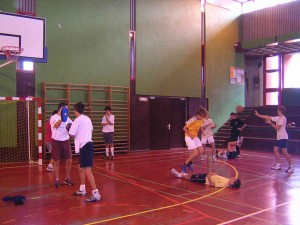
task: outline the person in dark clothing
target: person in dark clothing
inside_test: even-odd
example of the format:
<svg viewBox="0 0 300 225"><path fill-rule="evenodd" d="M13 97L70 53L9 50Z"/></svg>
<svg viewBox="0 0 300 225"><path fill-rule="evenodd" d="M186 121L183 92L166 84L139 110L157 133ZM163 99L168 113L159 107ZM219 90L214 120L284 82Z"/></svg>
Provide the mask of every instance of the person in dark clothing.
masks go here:
<svg viewBox="0 0 300 225"><path fill-rule="evenodd" d="M230 115L230 120L231 120L230 124L231 128L231 132L230 141L238 141L240 136L241 136L241 132L246 126L246 125L239 117L238 119L237 113L232 112ZM236 146L236 153L238 158L241 157L240 154L240 147L238 146Z"/></svg>

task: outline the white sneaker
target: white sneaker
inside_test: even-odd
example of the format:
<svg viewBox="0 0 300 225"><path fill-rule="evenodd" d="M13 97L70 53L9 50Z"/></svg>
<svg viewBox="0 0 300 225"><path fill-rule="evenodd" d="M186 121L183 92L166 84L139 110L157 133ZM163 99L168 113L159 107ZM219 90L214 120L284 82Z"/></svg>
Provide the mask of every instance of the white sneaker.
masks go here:
<svg viewBox="0 0 300 225"><path fill-rule="evenodd" d="M213 156L211 161L213 162L217 162L217 160L216 156Z"/></svg>
<svg viewBox="0 0 300 225"><path fill-rule="evenodd" d="M176 177L181 178L181 173L179 173L174 167L171 171L171 173L175 175Z"/></svg>
<svg viewBox="0 0 300 225"><path fill-rule="evenodd" d="M241 158L242 156L240 154L235 156L238 158Z"/></svg>
<svg viewBox="0 0 300 225"><path fill-rule="evenodd" d="M46 170L50 172L54 172L54 170L53 166L48 165L48 166Z"/></svg>
<svg viewBox="0 0 300 225"><path fill-rule="evenodd" d="M85 200L87 202L95 202L101 200L101 195L99 194L93 194L91 197Z"/></svg>
<svg viewBox="0 0 300 225"><path fill-rule="evenodd" d="M281 168L280 164L276 164L275 166L271 167L271 170L281 170Z"/></svg>
<svg viewBox="0 0 300 225"><path fill-rule="evenodd" d="M206 155L204 155L199 159L202 161L206 160Z"/></svg>
<svg viewBox="0 0 300 225"><path fill-rule="evenodd" d="M241 136L239 137L238 138L237 144L240 148L243 142L243 136Z"/></svg>
<svg viewBox="0 0 300 225"><path fill-rule="evenodd" d="M286 171L288 173L293 173L294 172L294 168L291 164Z"/></svg>

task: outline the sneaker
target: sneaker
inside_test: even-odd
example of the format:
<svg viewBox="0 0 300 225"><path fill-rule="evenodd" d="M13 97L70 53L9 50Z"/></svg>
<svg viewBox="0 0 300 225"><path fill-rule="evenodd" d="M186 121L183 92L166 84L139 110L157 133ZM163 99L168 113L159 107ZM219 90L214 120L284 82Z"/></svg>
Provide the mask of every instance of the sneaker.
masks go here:
<svg viewBox="0 0 300 225"><path fill-rule="evenodd" d="M77 190L77 191L72 194L74 195L81 196L85 196L87 194L86 190L80 191L81 190Z"/></svg>
<svg viewBox="0 0 300 225"><path fill-rule="evenodd" d="M202 161L206 160L206 155L204 155L199 159Z"/></svg>
<svg viewBox="0 0 300 225"><path fill-rule="evenodd" d="M108 158L111 160L114 160L114 156L112 156Z"/></svg>
<svg viewBox="0 0 300 225"><path fill-rule="evenodd" d="M294 167L293 166L289 166L287 170L285 172L289 173L293 173L294 171Z"/></svg>
<svg viewBox="0 0 300 225"><path fill-rule="evenodd" d="M58 180L55 181L55 186L56 188L60 187L60 181Z"/></svg>
<svg viewBox="0 0 300 225"><path fill-rule="evenodd" d="M238 138L237 144L240 148L243 142L243 136L241 136L239 137Z"/></svg>
<svg viewBox="0 0 300 225"><path fill-rule="evenodd" d="M174 167L171 171L171 173L175 175L176 177L180 178L181 177L181 173L179 173Z"/></svg>
<svg viewBox="0 0 300 225"><path fill-rule="evenodd" d="M194 170L193 169L192 162L189 162L187 166L190 171L193 172Z"/></svg>
<svg viewBox="0 0 300 225"><path fill-rule="evenodd" d="M235 156L238 158L239 158L243 157L239 154Z"/></svg>
<svg viewBox="0 0 300 225"><path fill-rule="evenodd" d="M211 160L213 162L217 162L217 157L215 156L213 156Z"/></svg>
<svg viewBox="0 0 300 225"><path fill-rule="evenodd" d="M182 167L182 172L186 174L187 174L187 165L184 164Z"/></svg>
<svg viewBox="0 0 300 225"><path fill-rule="evenodd" d="M98 195L93 195L89 198L84 201L88 202L95 202L100 200L101 198L100 194L96 194Z"/></svg>
<svg viewBox="0 0 300 225"><path fill-rule="evenodd" d="M106 155L102 158L105 159L109 159L109 156L106 156Z"/></svg>
<svg viewBox="0 0 300 225"><path fill-rule="evenodd" d="M276 164L275 166L271 167L271 170L281 170L281 169L280 165Z"/></svg>
<svg viewBox="0 0 300 225"><path fill-rule="evenodd" d="M69 178L65 179L64 184L69 186L73 186L75 184L70 180L72 179Z"/></svg>
<svg viewBox="0 0 300 225"><path fill-rule="evenodd" d="M54 169L52 165L52 167L48 165L47 169L46 170L50 172L54 172Z"/></svg>

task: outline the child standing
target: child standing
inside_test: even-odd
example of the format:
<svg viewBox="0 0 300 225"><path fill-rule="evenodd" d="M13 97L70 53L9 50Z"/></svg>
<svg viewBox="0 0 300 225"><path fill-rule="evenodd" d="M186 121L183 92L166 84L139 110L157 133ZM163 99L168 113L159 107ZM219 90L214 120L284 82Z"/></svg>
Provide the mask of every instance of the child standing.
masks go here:
<svg viewBox="0 0 300 225"><path fill-rule="evenodd" d="M204 157L205 155L205 146L207 143L211 145L212 151L212 161L215 162L216 162L216 152L214 138L212 133L212 129L216 128L217 126L213 121L210 117L209 119L209 114L207 111L206 118L205 116L204 122L201 129L202 130L202 134L201 141L204 151Z"/></svg>
<svg viewBox="0 0 300 225"><path fill-rule="evenodd" d="M74 113L76 118L70 128L69 133L72 136L74 136L75 148L75 152L79 154L79 165L80 185L79 190L73 194L76 195L84 196L87 194L85 184L85 178L86 176L92 188L92 194L90 198L86 199L86 202L93 202L98 201L102 198L97 188L94 177L91 170L93 164L94 148L92 140L92 136L93 126L90 118L83 114L85 107L83 103L79 102L74 105Z"/></svg>
<svg viewBox="0 0 300 225"><path fill-rule="evenodd" d="M276 130L277 134L277 139L274 146L273 150L275 155L276 161L276 165L270 168L273 170L281 170L279 149L282 149L282 152L286 159L289 164L289 166L286 171L288 173L293 173L294 171L294 167L292 163L291 157L287 151L288 135L286 129L287 121L285 116L284 115L286 112L286 108L283 106L279 106L277 112L278 116L270 117L272 116L262 115L260 114L256 111L253 113L257 116L265 120L266 123L269 124ZM272 122L274 120L275 124Z"/></svg>
<svg viewBox="0 0 300 225"><path fill-rule="evenodd" d="M106 156L105 154L104 159L109 159L113 160L114 158L114 147L113 143L114 139L114 121L115 117L114 116L111 112L112 110L110 106L106 106L108 107L105 107L105 114L102 119L102 123L103 129L102 129L105 146L106 152ZM111 157L109 153L109 151L111 153Z"/></svg>
<svg viewBox="0 0 300 225"><path fill-rule="evenodd" d="M50 123L50 119L46 121L45 130L45 144L46 148L51 155L51 157L51 158L46 170L50 172L53 172L54 170L54 166L53 168L54 163L54 159L52 158L52 154L51 154L52 150L52 144L53 140L51 136L52 136L51 125ZM58 111L59 110L54 110L51 116L57 113Z"/></svg>

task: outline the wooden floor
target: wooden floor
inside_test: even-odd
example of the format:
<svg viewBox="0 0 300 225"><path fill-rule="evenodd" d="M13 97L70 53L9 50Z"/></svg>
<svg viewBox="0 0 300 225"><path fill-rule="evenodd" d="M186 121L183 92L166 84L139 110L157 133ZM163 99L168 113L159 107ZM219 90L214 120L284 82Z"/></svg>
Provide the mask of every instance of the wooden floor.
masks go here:
<svg viewBox="0 0 300 225"><path fill-rule="evenodd" d="M62 186L58 188L54 187L54 172L46 172L46 164L42 166L32 165L0 164L0 196L13 195L22 195L27 196L24 205L15 206L13 202L0 201L0 224L102 224L157 224L162 225L191 224L244 224L300 224L300 155L292 155L295 167L295 173L289 175L285 171L287 165L286 160L282 160L283 171L271 171L270 168L274 162L273 153L248 151L243 150L242 158L230 160L220 160L217 164L208 160L195 162L195 169L197 173L214 172L224 176L234 176L237 172L242 182L241 189L215 188L175 178L170 172L173 167L179 170L188 153L186 149L173 149L169 150L141 151L117 155L114 161L106 161L100 156L96 156L93 172L102 197L101 201L94 203L85 203L85 198L71 195L79 186L79 180L77 166L78 158L74 158L71 176L76 186ZM64 165L61 165L61 180L64 176ZM88 193L92 190L87 184Z"/></svg>

